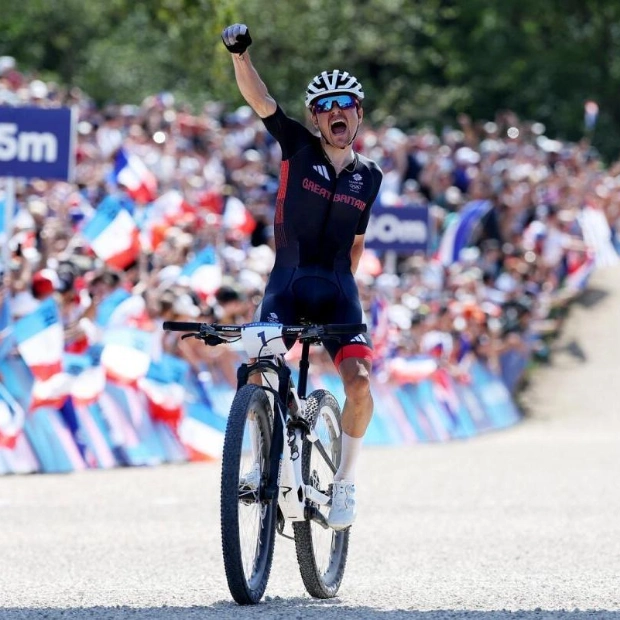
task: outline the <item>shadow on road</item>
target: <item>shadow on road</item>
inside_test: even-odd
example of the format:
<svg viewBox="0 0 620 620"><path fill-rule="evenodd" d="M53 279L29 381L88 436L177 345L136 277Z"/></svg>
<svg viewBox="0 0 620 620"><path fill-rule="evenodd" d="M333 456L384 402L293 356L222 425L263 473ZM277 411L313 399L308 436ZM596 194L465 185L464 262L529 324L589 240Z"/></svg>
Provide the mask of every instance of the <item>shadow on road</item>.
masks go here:
<svg viewBox="0 0 620 620"><path fill-rule="evenodd" d="M587 288L575 301L575 303L586 308L591 308L595 306L606 298L609 294L609 292L601 289L593 288Z"/></svg>
<svg viewBox="0 0 620 620"><path fill-rule="evenodd" d="M588 361L586 354L582 346L575 340L572 340L559 346L554 346L552 350L553 355L556 356L561 353L565 353L569 357L578 362L584 363ZM553 366L553 358L551 363Z"/></svg>
<svg viewBox="0 0 620 620"><path fill-rule="evenodd" d="M207 618L255 618L257 614L262 618L335 618L396 620L401 618L411 620L594 620L620 620L620 611L590 610L515 610L480 611L472 610L438 610L420 611L413 609L387 610L343 605L338 599L323 601L304 599L283 599L276 597L254 606L242 607L230 602L220 602L209 606L175 607L170 606L143 608L125 606L109 607L43 608L0 608L1 620L31 620L45 618L49 620L78 618L82 620L117 620L129 618L136 620L189 620Z"/></svg>

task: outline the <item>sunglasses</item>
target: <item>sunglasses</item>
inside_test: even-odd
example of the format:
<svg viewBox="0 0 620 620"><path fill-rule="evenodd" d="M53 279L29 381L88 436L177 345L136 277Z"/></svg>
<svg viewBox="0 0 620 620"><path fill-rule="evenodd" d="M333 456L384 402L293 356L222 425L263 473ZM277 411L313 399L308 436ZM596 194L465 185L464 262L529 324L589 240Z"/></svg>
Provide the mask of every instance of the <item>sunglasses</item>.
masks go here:
<svg viewBox="0 0 620 620"><path fill-rule="evenodd" d="M337 104L341 110L349 109L357 106L358 103L356 98L348 94L344 94L342 95L338 95L328 96L320 98L314 102L314 111L317 113L322 113L330 111L335 104Z"/></svg>

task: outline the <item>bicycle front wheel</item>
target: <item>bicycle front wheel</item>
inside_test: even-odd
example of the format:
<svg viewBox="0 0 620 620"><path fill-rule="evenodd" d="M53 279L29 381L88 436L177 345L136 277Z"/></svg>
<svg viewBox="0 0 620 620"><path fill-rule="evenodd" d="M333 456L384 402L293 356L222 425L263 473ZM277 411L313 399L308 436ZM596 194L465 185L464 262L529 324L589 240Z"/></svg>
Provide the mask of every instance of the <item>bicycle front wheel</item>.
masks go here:
<svg viewBox="0 0 620 620"><path fill-rule="evenodd" d="M350 529L339 531L324 527L317 519L293 523L294 535L298 562L303 582L309 594L314 597L323 599L335 597L340 587L344 574L348 551ZM306 410L308 418L324 450L307 440L303 442L302 457L302 469L304 482L313 486L324 494L329 494L329 485L333 483L334 469L339 466L341 455L341 415L340 408L335 398L327 390L316 390L308 396ZM323 517L327 517L328 507L314 504L310 506L320 511Z"/></svg>
<svg viewBox="0 0 620 620"><path fill-rule="evenodd" d="M267 481L269 470L269 456L273 430L271 409L267 395L262 387L248 384L242 387L236 394L232 404L226 429L222 460L221 485L221 529L224 566L230 593L238 604L257 604L265 592L272 564L276 529L277 501L260 501L260 488Z"/></svg>

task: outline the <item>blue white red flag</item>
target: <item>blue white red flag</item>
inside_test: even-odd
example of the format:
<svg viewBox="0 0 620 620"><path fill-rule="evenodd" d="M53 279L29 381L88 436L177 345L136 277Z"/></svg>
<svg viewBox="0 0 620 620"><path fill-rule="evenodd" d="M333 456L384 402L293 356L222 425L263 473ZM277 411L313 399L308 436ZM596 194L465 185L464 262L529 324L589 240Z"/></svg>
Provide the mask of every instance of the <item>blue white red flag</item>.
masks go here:
<svg viewBox="0 0 620 620"><path fill-rule="evenodd" d="M96 308L95 321L100 327L106 327L108 324L112 315L122 302L128 299L131 295L128 291L122 288L118 288L103 298Z"/></svg>
<svg viewBox="0 0 620 620"><path fill-rule="evenodd" d="M129 212L126 203L113 196L108 196L100 203L94 216L85 226L81 234L87 239L94 253L109 266L116 269L122 269L136 260L140 252L139 230L132 216Z"/></svg>
<svg viewBox="0 0 620 620"><path fill-rule="evenodd" d="M436 359L432 357L423 355L418 355L410 357L396 357L388 362L388 371L390 380L399 385L410 384L415 384L430 378L438 370L438 364Z"/></svg>
<svg viewBox="0 0 620 620"><path fill-rule="evenodd" d="M185 377L189 369L189 364L183 360L164 353L158 361L152 363L146 376L138 381L138 387L146 397L150 415L153 420L163 422L169 425L176 431L184 412L185 390L184 385Z"/></svg>
<svg viewBox="0 0 620 620"><path fill-rule="evenodd" d="M186 282L190 288L205 298L212 294L220 287L222 280L222 269L215 248L211 246L207 246L182 268L179 280L180 282Z"/></svg>
<svg viewBox="0 0 620 620"><path fill-rule="evenodd" d="M576 260L573 258L568 260L568 272L563 282L563 286L574 291L584 291L590 278L596 267L595 253L592 250Z"/></svg>
<svg viewBox="0 0 620 620"><path fill-rule="evenodd" d="M23 408L4 386L0 382L0 448L14 449L23 430L26 415Z"/></svg>
<svg viewBox="0 0 620 620"><path fill-rule="evenodd" d="M144 204L151 202L157 197L157 180L155 176L147 167L139 157L121 148L117 152L115 156L113 178L118 185L124 188L128 195L135 201L139 203Z"/></svg>
<svg viewBox="0 0 620 620"><path fill-rule="evenodd" d="M484 216L489 212L492 207L492 203L487 200L476 200L466 204L455 218L449 223L440 240L437 255L438 260L446 267L458 261L460 253L471 241L474 231Z"/></svg>
<svg viewBox="0 0 620 620"><path fill-rule="evenodd" d="M14 334L18 350L22 358L34 376L34 383L32 387L32 396L31 409L46 405L59 407L63 405L70 392L71 386L71 377L63 371L64 331L60 319L58 307L53 298L48 298L40 304L34 312L16 321L14 328Z"/></svg>
<svg viewBox="0 0 620 620"><path fill-rule="evenodd" d="M154 334L134 328L119 328L107 332L104 337L104 344L101 355L100 361L106 372L108 378L122 384L134 384L140 379L146 376L151 363L153 347Z"/></svg>
<svg viewBox="0 0 620 620"><path fill-rule="evenodd" d="M167 230L185 218L195 216L196 209L186 201L183 195L178 190L169 190L163 194L151 203L140 226L141 232L141 242L144 249L153 250L163 241Z"/></svg>

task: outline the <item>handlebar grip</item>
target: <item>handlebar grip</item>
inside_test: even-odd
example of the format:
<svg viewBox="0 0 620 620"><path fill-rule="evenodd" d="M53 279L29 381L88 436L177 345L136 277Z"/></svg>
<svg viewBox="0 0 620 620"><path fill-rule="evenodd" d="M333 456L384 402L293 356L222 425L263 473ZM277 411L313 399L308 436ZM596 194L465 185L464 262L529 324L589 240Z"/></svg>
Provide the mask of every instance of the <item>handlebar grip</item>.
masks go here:
<svg viewBox="0 0 620 620"><path fill-rule="evenodd" d="M163 325L163 329L167 331L190 332L200 332L201 327L202 323L191 322L165 321Z"/></svg>
<svg viewBox="0 0 620 620"><path fill-rule="evenodd" d="M340 334L350 334L367 333L367 324L333 324L331 325L327 325L325 330L327 334L335 335Z"/></svg>

